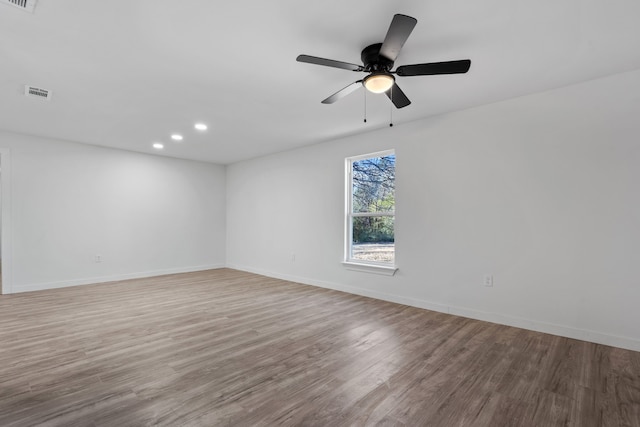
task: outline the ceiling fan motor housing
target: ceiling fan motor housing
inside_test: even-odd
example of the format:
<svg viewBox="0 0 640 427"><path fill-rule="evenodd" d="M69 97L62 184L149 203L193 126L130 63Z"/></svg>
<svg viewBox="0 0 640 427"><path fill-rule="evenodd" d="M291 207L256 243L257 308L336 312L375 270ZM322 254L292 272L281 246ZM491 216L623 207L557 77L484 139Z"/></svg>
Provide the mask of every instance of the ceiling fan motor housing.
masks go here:
<svg viewBox="0 0 640 427"><path fill-rule="evenodd" d="M366 72L389 72L393 68L394 62L387 58L379 54L382 43L377 43L366 47L362 50L361 57L362 62L364 65Z"/></svg>

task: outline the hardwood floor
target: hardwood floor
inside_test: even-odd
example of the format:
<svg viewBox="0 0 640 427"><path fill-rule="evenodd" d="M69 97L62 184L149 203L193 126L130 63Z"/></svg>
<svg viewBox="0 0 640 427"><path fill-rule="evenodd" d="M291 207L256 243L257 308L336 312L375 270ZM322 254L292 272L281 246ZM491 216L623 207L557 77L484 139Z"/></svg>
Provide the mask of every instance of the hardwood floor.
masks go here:
<svg viewBox="0 0 640 427"><path fill-rule="evenodd" d="M640 426L640 353L463 318L226 269L6 296L0 296L0 426L145 426L257 426L280 425L325 426L379 425L384 426Z"/></svg>

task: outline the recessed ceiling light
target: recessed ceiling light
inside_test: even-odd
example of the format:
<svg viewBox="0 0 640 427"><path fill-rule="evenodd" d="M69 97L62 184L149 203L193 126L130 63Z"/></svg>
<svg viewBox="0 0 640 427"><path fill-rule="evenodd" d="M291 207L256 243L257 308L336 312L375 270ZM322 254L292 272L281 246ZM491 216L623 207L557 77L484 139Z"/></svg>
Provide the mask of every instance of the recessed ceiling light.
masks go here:
<svg viewBox="0 0 640 427"><path fill-rule="evenodd" d="M153 148L160 150L164 148L164 145L161 143L154 143L153 146Z"/></svg>
<svg viewBox="0 0 640 427"><path fill-rule="evenodd" d="M208 126L205 124L201 123L197 123L193 126L198 130L203 131L208 129Z"/></svg>
<svg viewBox="0 0 640 427"><path fill-rule="evenodd" d="M171 139L172 139L176 141L181 141L183 140L183 136L178 134L173 134L171 135Z"/></svg>

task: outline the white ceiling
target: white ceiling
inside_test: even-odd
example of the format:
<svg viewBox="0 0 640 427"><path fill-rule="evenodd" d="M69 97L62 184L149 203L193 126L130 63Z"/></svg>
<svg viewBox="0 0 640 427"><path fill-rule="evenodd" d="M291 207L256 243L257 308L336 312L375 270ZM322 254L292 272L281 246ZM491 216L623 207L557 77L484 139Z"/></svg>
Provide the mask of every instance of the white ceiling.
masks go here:
<svg viewBox="0 0 640 427"><path fill-rule="evenodd" d="M502 100L640 68L640 2L636 0L541 0L537 2L512 0L418 0L382 1L362 0L309 2L293 0L219 2L207 0L168 1L164 0L109 1L87 0L38 0L34 15L6 5L0 5L0 129L123 149L158 154L151 146L156 141L166 144L162 155L224 164L388 126L391 107L387 96L367 94L368 124L363 124L363 89L329 106L320 101L363 75L359 73L295 62L300 53L360 64L360 50L371 43L382 42L394 13L414 16L418 23L395 65L471 58L471 70L465 75L398 77L398 82L413 104L392 114L395 124ZM53 91L49 102L23 96L25 83ZM192 129L197 120L211 126L204 134ZM179 144L168 139L172 132L184 133L185 140Z"/></svg>

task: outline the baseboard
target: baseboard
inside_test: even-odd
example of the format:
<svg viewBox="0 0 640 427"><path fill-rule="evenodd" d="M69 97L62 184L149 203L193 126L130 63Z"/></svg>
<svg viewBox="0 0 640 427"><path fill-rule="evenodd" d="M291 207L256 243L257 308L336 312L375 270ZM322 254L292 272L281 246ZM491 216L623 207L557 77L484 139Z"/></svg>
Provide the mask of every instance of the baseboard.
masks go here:
<svg viewBox="0 0 640 427"><path fill-rule="evenodd" d="M616 336L594 331L579 329L535 320L504 315L497 313L485 312L465 307L450 306L423 300L373 291L357 287L349 286L291 275L283 274L250 267L231 264L227 264L228 268L244 271L265 276L298 283L341 291L348 293L396 303L415 307L503 325L569 338L605 345L636 351L640 351L640 341L632 338Z"/></svg>
<svg viewBox="0 0 640 427"><path fill-rule="evenodd" d="M173 274L193 272L214 269L224 268L225 264L211 264L211 265L184 267L168 269L113 275L62 281L13 286L12 293L16 293L37 291L84 285L117 281L166 275Z"/></svg>
<svg viewBox="0 0 640 427"><path fill-rule="evenodd" d="M618 336L606 334L600 332L569 327L530 319L502 315L497 313L489 313L463 307L457 307L451 306L449 312L450 314L520 328L589 342L615 347L636 351L640 351L640 341L632 338Z"/></svg>
<svg viewBox="0 0 640 427"><path fill-rule="evenodd" d="M282 274L260 269L256 269L249 267L230 264L227 264L227 268L243 271L288 281L340 291L348 293L396 303L425 309L433 311L448 313L448 307L444 305L414 299L396 295L378 292L362 288L333 283L332 282L320 281L298 276Z"/></svg>

